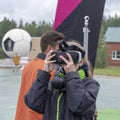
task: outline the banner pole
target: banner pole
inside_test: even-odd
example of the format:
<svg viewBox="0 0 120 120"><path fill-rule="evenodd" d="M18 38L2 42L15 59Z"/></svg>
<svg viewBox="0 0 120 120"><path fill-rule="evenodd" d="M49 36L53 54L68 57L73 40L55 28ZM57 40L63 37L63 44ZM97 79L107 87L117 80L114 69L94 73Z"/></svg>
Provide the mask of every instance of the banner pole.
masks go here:
<svg viewBox="0 0 120 120"><path fill-rule="evenodd" d="M89 42L88 39L89 35L88 37L90 31L88 27L89 23L89 16L85 16L84 19L85 20L84 23L83 31L84 35L84 42L83 40L84 45L83 45L86 50L86 56L88 59L88 46Z"/></svg>

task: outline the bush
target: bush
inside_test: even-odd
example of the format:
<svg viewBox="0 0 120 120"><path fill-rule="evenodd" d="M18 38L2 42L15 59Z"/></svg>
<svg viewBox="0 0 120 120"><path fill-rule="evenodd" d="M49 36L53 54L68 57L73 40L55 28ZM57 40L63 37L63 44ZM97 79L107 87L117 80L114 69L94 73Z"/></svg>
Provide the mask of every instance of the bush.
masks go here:
<svg viewBox="0 0 120 120"><path fill-rule="evenodd" d="M2 48L0 48L0 59L4 59L3 58L7 57Z"/></svg>

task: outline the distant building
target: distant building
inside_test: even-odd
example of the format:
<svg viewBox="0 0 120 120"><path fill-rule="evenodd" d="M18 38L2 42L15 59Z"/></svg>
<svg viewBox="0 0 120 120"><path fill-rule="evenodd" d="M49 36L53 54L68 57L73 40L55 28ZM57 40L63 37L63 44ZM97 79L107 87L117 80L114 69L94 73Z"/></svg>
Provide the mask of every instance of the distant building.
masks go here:
<svg viewBox="0 0 120 120"><path fill-rule="evenodd" d="M105 40L107 47L107 62L108 66L115 66L120 67L120 27L108 27L108 28L105 34Z"/></svg>
<svg viewBox="0 0 120 120"><path fill-rule="evenodd" d="M31 60L35 58L36 58L37 54L41 52L40 45L40 37L32 37L32 46L31 50L28 55L29 59Z"/></svg>

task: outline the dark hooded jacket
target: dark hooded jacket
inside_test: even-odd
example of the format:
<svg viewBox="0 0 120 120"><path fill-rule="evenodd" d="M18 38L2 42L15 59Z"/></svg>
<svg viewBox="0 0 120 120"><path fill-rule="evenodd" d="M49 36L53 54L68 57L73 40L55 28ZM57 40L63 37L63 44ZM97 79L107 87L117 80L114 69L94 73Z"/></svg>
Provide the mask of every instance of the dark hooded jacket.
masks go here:
<svg viewBox="0 0 120 120"><path fill-rule="evenodd" d="M97 95L99 90L99 83L95 80L87 77L82 80L81 80L79 75L77 72L73 72L67 73L64 75L65 82L65 86L62 90L48 89L48 85L50 77L50 75L48 72L42 71L39 70L37 76L37 77L31 88L25 96L24 99L26 105L33 110L39 113L43 113L43 120L93 120L94 114L96 107L95 107Z"/></svg>

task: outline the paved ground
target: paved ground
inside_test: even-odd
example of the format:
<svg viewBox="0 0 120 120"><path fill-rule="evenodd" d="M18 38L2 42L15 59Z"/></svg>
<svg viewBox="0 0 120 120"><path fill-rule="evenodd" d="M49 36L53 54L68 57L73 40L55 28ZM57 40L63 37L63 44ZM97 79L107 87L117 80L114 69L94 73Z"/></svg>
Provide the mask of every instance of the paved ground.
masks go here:
<svg viewBox="0 0 120 120"><path fill-rule="evenodd" d="M120 88L120 77L115 77L99 76L95 76L95 79L99 81L101 87L100 88L99 95L98 93L97 106L99 110L100 108L100 110L105 108L120 109L120 92L119 94Z"/></svg>
<svg viewBox="0 0 120 120"><path fill-rule="evenodd" d="M20 87L20 82L21 72L15 73L10 69L0 69L0 120L14 120L15 113L17 100L18 96L19 89ZM101 86L97 102L97 108L100 110L102 110L106 108L120 109L120 96L119 92L120 86L120 77L110 77L102 76L104 77L99 76L95 76L95 79L98 80Z"/></svg>
<svg viewBox="0 0 120 120"><path fill-rule="evenodd" d="M20 73L14 73L11 69L7 70L3 69L1 70L0 68L0 120L14 120L14 117L16 106L18 94L19 89L20 85Z"/></svg>

